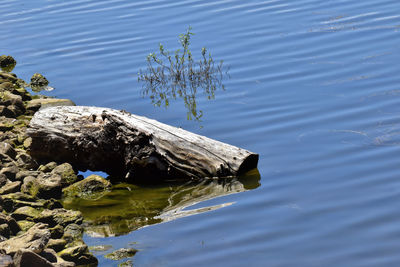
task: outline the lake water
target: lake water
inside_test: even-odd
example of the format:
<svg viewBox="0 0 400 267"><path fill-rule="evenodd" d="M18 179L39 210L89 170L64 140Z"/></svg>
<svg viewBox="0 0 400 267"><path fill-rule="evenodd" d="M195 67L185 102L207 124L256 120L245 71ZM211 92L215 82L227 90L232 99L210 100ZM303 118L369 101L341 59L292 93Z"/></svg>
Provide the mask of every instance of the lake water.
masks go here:
<svg viewBox="0 0 400 267"><path fill-rule="evenodd" d="M27 81L35 71L44 74L56 89L47 95L73 99L78 105L92 105L122 109L260 153L258 173L250 174L252 182L237 181L233 184L197 185L172 185L156 188L123 187L127 205L138 205L152 217L150 221L128 226L121 233L104 232L103 237L96 231L87 233L85 240L90 245L106 244L118 248L135 248L140 251L131 259L136 266L400 266L400 77L399 72L400 50L400 2L396 0L338 0L334 1L308 0L289 1L285 0L249 1L227 0L204 1L196 0L177 1L79 0L60 1L50 0L2 0L0 16L0 54L11 54L19 62L14 72ZM216 90L215 99L210 101L199 91L196 107L204 113L201 122L186 119L187 110L182 100L172 100L168 108L153 107L149 98L141 96L141 85L137 81L137 71L146 68L146 54L157 51L159 41L168 49L178 49L178 37L190 24L193 28L191 50L196 58L203 46L209 48L215 60L223 60L230 69L230 78L223 81L227 90ZM107 252L97 252L101 266L114 266L120 263L102 257ZM140 215L127 212L119 221L125 220ZM149 201L127 194L127 189ZM150 200L163 199L153 205ZM169 201L179 194L175 203ZM174 209L176 219L170 213Z"/></svg>

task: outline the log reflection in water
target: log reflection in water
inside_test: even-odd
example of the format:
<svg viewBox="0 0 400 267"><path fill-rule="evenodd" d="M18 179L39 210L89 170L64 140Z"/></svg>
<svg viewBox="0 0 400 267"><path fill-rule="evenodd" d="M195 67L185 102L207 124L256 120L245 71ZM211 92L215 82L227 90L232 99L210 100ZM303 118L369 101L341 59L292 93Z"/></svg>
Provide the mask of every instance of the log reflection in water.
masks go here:
<svg viewBox="0 0 400 267"><path fill-rule="evenodd" d="M234 203L224 203L216 205L190 209L193 205L218 197L254 189L259 186L260 176L258 170L255 169L238 178L226 180L207 180L200 183L172 184L166 184L155 186L141 186L129 184L121 184L114 186L113 190L97 200L73 199L64 199L63 205L67 208L80 210L83 214L86 223L85 232L91 236L101 237L122 235L146 226L169 221L229 206Z"/></svg>

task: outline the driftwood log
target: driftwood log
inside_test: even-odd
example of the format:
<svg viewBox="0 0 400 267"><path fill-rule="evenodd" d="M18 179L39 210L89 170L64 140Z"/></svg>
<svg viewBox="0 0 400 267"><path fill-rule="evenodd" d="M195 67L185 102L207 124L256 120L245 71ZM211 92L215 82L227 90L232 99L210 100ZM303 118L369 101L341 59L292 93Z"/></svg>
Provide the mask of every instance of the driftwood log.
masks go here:
<svg viewBox="0 0 400 267"><path fill-rule="evenodd" d="M257 167L258 154L202 136L140 116L133 115L127 112L105 108L78 106L60 106L47 108L36 112L30 123L27 133L32 139L30 150L31 155L38 160L49 160L63 162L69 162L79 170L103 171L113 176L124 177L136 180L152 181L160 179L200 179L210 177L222 177L237 176L249 170Z"/></svg>

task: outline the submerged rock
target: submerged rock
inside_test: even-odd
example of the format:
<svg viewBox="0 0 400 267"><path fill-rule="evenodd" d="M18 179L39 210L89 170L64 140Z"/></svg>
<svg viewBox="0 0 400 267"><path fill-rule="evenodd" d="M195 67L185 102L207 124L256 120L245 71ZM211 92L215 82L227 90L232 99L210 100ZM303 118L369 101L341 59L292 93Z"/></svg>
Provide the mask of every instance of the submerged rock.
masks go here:
<svg viewBox="0 0 400 267"><path fill-rule="evenodd" d="M79 246L70 247L63 250L58 253L59 256L63 259L67 261L71 261L78 265L86 265L97 266L98 262L97 258L94 257L89 251L87 245L77 245Z"/></svg>
<svg viewBox="0 0 400 267"><path fill-rule="evenodd" d="M39 92L43 90L52 91L54 88L48 86L49 82L43 75L39 73L35 73L31 78L31 81L30 86L34 92Z"/></svg>
<svg viewBox="0 0 400 267"><path fill-rule="evenodd" d="M102 197L106 193L110 191L112 185L109 181L102 177L98 175L91 175L81 181L71 185L63 189L63 194L65 199L78 197L84 199L89 199L94 200Z"/></svg>
<svg viewBox="0 0 400 267"><path fill-rule="evenodd" d="M138 251L138 250L131 248L122 248L110 253L105 255L104 257L113 260L120 260L126 258L133 257Z"/></svg>

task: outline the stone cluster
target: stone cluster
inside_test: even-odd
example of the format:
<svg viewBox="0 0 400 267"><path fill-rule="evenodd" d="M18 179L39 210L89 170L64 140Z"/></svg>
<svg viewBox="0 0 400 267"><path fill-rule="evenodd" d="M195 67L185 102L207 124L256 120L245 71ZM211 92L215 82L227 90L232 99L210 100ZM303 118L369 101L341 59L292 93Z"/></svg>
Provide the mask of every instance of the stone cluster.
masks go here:
<svg viewBox="0 0 400 267"><path fill-rule="evenodd" d="M42 107L48 105L62 105L73 104L68 100L62 100L30 95L22 85L23 81L14 74L6 72L0 72L0 266L77 266L81 265L90 266L97 266L98 262L82 239L83 231L82 223L83 219L82 214L78 211L64 209L60 201L63 191L83 179L69 163L44 162L40 164L30 156L29 151L31 140L26 134L26 128L34 113Z"/></svg>

